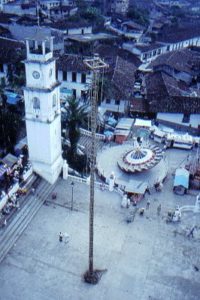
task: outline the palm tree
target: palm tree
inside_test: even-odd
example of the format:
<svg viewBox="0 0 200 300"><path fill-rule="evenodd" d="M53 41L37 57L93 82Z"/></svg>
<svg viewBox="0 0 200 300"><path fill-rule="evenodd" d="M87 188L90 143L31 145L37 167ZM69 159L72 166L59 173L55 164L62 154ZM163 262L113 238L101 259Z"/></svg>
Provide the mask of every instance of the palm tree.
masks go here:
<svg viewBox="0 0 200 300"><path fill-rule="evenodd" d="M80 126L82 126L86 122L88 114L88 106L84 104L85 105L80 104L78 100L74 97L70 98L69 97L66 115L66 119L68 134L71 146L70 151L70 155L72 160L76 155L77 153L77 147L78 141L80 137Z"/></svg>

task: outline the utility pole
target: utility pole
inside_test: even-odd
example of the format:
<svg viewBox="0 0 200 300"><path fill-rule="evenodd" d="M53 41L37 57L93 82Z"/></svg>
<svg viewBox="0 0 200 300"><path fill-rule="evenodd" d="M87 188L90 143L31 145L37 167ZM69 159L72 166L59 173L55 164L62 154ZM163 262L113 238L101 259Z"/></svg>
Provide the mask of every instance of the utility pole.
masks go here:
<svg viewBox="0 0 200 300"><path fill-rule="evenodd" d="M96 139L97 117L98 90L99 82L100 70L108 67L108 65L99 58L98 54L94 54L93 58L84 60L85 65L92 71L93 75L92 83L91 98L91 136L92 140L90 160L90 196L89 219L89 268L84 275L84 278L87 283L95 284L98 283L100 277L98 271L94 270L93 263L93 251L94 229L93 225L94 221L94 191L95 177L96 155Z"/></svg>

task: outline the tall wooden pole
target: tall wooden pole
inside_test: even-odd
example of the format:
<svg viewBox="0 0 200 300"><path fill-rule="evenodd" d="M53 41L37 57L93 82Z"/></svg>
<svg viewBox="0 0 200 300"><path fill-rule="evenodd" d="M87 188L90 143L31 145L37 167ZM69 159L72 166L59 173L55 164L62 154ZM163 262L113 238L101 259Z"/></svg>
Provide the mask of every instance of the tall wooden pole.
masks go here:
<svg viewBox="0 0 200 300"><path fill-rule="evenodd" d="M96 69L93 73L93 81L91 105L91 131L92 143L91 147L90 164L90 205L89 224L89 272L91 277L92 275L94 270L93 269L93 246L94 228L93 224L94 218L94 193L95 175L96 155L96 129L97 125L96 118L96 112L98 88L97 84L98 80L98 75Z"/></svg>
<svg viewBox="0 0 200 300"><path fill-rule="evenodd" d="M96 139L97 117L97 113L98 93L99 73L101 68L108 67L96 54L93 59L89 59L84 61L86 65L93 73L92 85L91 100L91 136L92 140L90 160L90 194L89 217L89 268L84 277L86 282L94 284L98 283L98 277L94 269L94 264L93 259L94 255L93 251L94 247L93 248L94 240L94 197L95 174L96 158Z"/></svg>

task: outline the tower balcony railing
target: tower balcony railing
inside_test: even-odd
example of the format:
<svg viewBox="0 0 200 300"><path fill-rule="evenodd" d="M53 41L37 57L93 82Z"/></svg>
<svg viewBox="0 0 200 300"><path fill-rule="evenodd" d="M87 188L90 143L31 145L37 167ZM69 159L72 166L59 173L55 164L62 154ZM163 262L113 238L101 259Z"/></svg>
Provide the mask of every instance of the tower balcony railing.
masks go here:
<svg viewBox="0 0 200 300"><path fill-rule="evenodd" d="M53 57L53 53L51 52L45 52L45 54L43 54L41 49L33 49L35 50L31 50L28 54L27 52L27 59L33 61L44 62L52 58Z"/></svg>

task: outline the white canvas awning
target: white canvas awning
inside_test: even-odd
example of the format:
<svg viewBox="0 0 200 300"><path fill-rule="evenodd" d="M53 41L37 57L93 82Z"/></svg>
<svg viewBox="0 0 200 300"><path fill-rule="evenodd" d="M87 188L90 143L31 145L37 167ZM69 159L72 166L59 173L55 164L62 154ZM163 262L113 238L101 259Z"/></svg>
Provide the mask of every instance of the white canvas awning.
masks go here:
<svg viewBox="0 0 200 300"><path fill-rule="evenodd" d="M135 119L134 127L135 126L139 127L143 127L150 128L152 126L151 121L152 120L137 119L139 118Z"/></svg>
<svg viewBox="0 0 200 300"><path fill-rule="evenodd" d="M131 183L128 183L125 188L125 191L129 193L142 194L142 196L145 192L148 186L146 182L138 181L131 181Z"/></svg>

